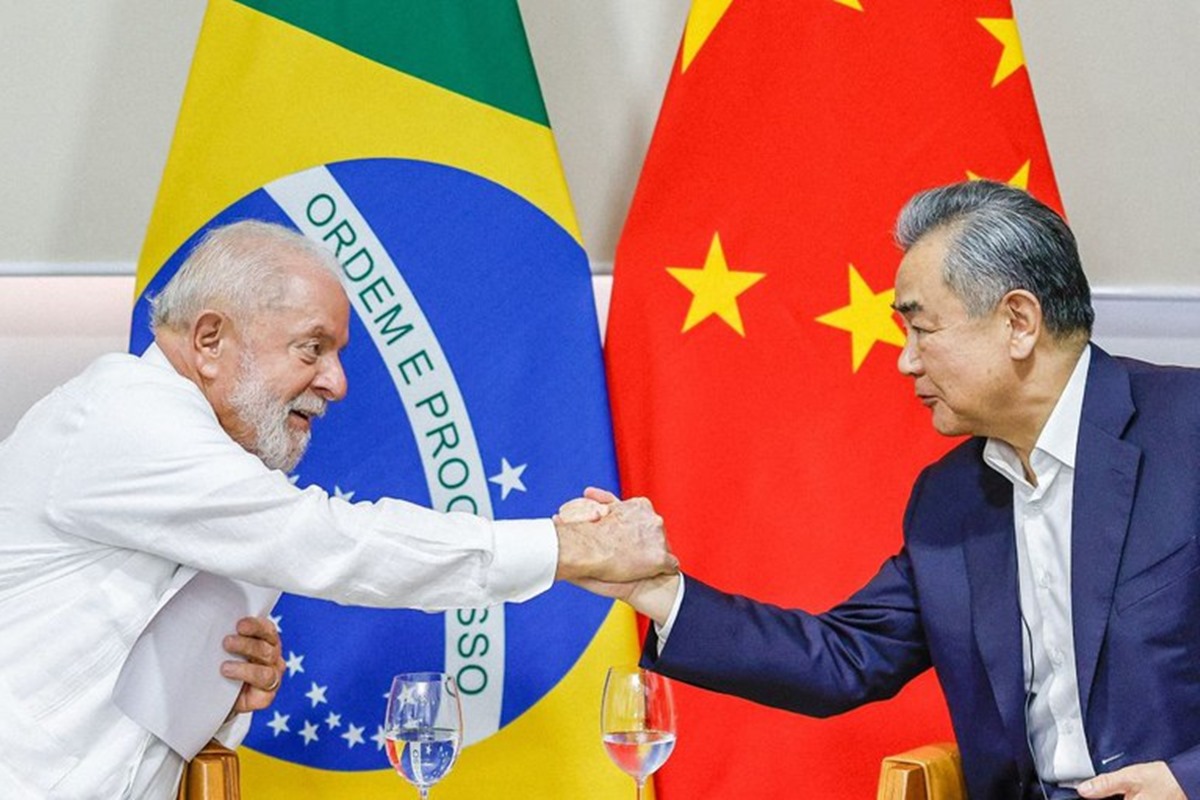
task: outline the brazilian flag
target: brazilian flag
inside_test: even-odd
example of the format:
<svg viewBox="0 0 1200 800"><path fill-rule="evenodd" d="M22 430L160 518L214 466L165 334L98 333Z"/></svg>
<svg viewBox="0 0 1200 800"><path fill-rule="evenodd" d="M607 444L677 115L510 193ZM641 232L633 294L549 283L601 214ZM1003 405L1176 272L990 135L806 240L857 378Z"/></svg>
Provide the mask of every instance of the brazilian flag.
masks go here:
<svg viewBox="0 0 1200 800"><path fill-rule="evenodd" d="M501 518L547 516L586 485L617 486L597 319L590 275L516 3L509 0L210 0L171 149L139 265L131 351L148 347L147 306L207 229L248 217L278 222L320 241L336 253L354 313L344 361L351 391L320 423L294 479L357 503L391 495L429 506ZM605 667L636 659L636 630L629 610L562 583L529 603L435 614L351 608L285 594L273 613L282 631L289 669L274 707L257 714L241 752L243 794L256 798L400 798L406 791L386 761L381 724L391 675L414 670L442 670L457 676L465 704L467 746L453 772L433 790L438 799L628 797L632 783L607 760L599 738L599 705Z"/></svg>

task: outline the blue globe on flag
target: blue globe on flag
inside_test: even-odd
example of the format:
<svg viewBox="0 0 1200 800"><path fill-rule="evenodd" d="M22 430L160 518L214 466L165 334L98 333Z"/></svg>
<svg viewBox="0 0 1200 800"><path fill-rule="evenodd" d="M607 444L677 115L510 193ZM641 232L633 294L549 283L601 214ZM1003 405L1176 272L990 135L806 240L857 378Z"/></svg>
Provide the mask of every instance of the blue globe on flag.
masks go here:
<svg viewBox="0 0 1200 800"><path fill-rule="evenodd" d="M315 426L311 447L293 475L298 486L317 485L349 503L393 497L441 510L462 511L499 519L545 517L588 484L616 488L617 478L593 295L586 256L576 240L543 212L510 190L474 174L439 164L403 159L364 159L319 166L272 182L233 203L187 240L158 271L135 306L131 351L141 353L150 343L148 298L160 291L207 229L252 217L296 229L336 251L352 308L351 342L342 355L350 392ZM289 671L273 707L256 715L245 746L276 759L328 770L357 771L387 769L381 726L386 693L394 673L439 670L455 675L464 697L467 744L492 736L526 712L562 679L594 638L612 603L562 583L550 591L526 603L434 613L343 607L330 602L284 594L273 612L283 636Z"/></svg>

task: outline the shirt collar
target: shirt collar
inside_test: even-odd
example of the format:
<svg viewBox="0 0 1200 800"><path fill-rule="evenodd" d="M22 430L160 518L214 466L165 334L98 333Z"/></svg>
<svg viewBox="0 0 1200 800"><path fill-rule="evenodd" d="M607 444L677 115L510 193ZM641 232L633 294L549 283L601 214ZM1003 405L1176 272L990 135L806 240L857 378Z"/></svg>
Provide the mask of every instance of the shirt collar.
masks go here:
<svg viewBox="0 0 1200 800"><path fill-rule="evenodd" d="M152 341L141 356L141 359L147 363L152 364L156 366L169 368L173 369L173 367L157 345L157 343Z"/></svg>
<svg viewBox="0 0 1200 800"><path fill-rule="evenodd" d="M1091 353L1090 346L1084 348L1065 387L1059 397L1036 442L1030 457L1030 462L1034 472L1040 476L1055 462L1074 470L1082 408ZM1002 440L989 438L985 446L983 456L986 463L1011 481L1026 483L1020 460L1014 448Z"/></svg>
<svg viewBox="0 0 1200 800"><path fill-rule="evenodd" d="M1085 347L1075 367L1069 380L1045 425L1035 445L1035 450L1040 450L1052 456L1070 468L1074 468L1081 415L1091 351L1090 347Z"/></svg>

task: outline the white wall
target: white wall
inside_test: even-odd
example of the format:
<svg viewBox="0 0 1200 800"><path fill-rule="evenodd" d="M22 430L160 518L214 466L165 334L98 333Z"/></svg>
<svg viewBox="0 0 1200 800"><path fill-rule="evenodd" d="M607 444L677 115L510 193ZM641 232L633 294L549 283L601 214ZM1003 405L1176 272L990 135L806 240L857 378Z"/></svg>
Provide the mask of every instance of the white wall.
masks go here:
<svg viewBox="0 0 1200 800"><path fill-rule="evenodd" d="M48 391L75 374L101 353L127 350L130 312L133 300L133 276L69 277L0 277L0 439L6 437L25 410Z"/></svg>
<svg viewBox="0 0 1200 800"><path fill-rule="evenodd" d="M1050 153L1067 212L1093 286L1200 286L1200 17L1200 3L1195 0L1155 0L1151 2L1098 2L1094 0L1014 0L1028 65Z"/></svg>

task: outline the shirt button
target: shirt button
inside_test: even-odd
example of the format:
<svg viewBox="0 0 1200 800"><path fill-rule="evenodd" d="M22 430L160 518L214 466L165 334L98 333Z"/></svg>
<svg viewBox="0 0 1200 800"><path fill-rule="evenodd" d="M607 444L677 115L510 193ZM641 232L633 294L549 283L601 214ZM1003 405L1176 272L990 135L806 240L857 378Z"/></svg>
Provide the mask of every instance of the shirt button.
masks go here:
<svg viewBox="0 0 1200 800"><path fill-rule="evenodd" d="M1063 654L1061 650L1054 650L1051 654L1051 659L1052 663L1056 666L1060 666L1064 663L1064 658Z"/></svg>
<svg viewBox="0 0 1200 800"><path fill-rule="evenodd" d="M1051 578L1048 571L1043 571L1039 577L1039 585L1043 588L1048 588L1051 582Z"/></svg>

